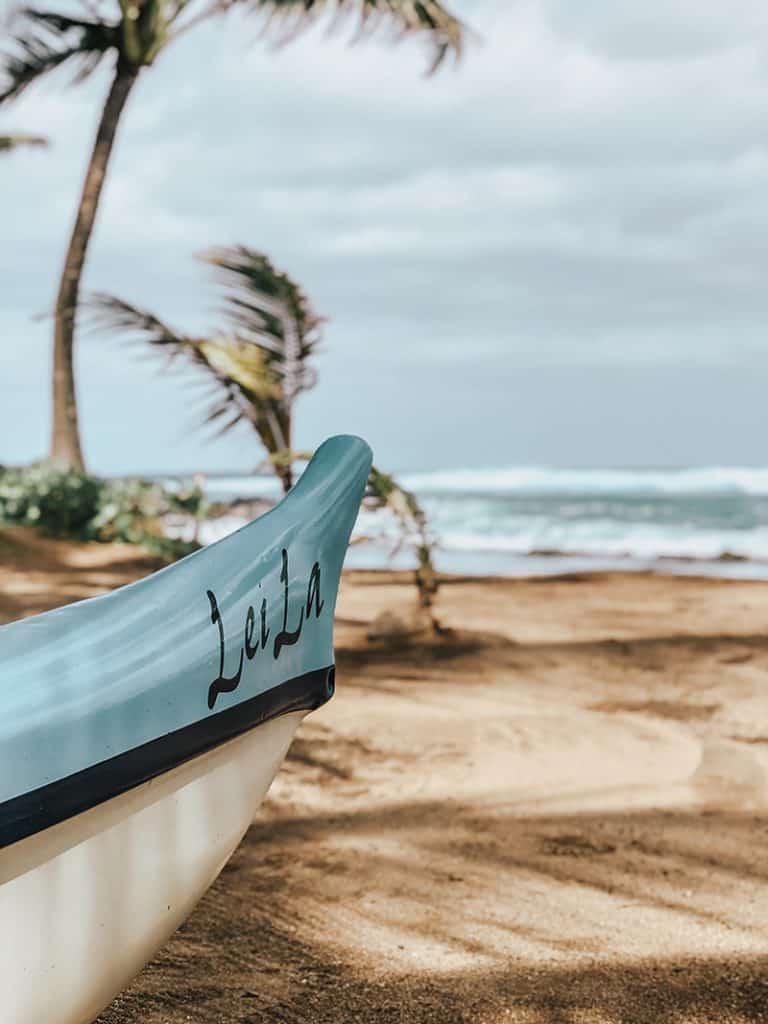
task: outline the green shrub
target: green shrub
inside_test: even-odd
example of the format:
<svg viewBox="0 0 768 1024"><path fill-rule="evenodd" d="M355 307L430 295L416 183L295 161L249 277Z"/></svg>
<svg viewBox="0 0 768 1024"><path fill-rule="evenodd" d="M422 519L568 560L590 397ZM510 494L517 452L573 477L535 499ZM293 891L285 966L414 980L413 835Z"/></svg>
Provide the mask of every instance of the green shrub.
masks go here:
<svg viewBox="0 0 768 1024"><path fill-rule="evenodd" d="M49 536L103 542L120 542L142 545L153 553L172 559L188 553L199 545L166 536L164 526L167 515L199 516L203 510L203 494L198 488L183 492L170 492L157 483L140 480L106 481L51 462L45 462L21 468L0 468L0 522L36 527Z"/></svg>
<svg viewBox="0 0 768 1024"><path fill-rule="evenodd" d="M34 526L53 537L80 537L85 535L89 524L99 510L102 498L103 485L101 481L54 463L40 463L28 467L5 469L0 473L0 520Z"/></svg>
<svg viewBox="0 0 768 1024"><path fill-rule="evenodd" d="M142 543L148 535L162 534L162 517L173 511L172 498L160 485L137 480L126 480L104 485L98 510L89 525L88 534L91 538L103 541L123 541L129 543Z"/></svg>

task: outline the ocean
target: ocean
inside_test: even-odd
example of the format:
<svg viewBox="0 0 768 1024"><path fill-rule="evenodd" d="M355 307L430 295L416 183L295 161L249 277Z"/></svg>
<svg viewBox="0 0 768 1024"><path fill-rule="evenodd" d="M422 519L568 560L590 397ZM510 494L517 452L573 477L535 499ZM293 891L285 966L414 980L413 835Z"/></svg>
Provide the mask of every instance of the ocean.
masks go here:
<svg viewBox="0 0 768 1024"><path fill-rule="evenodd" d="M427 512L436 543L436 563L442 571L461 574L524 575L617 569L643 569L735 577L768 577L768 468L594 469L559 469L540 466L430 471L402 475L400 482L415 492ZM412 552L406 547L394 553L398 532L388 517L363 511L356 527L357 542L350 550L348 564L357 567L406 566L412 564ZM226 500L279 497L274 481L268 477L209 477L205 488L212 499ZM202 538L212 540L242 523L235 515L205 524Z"/></svg>

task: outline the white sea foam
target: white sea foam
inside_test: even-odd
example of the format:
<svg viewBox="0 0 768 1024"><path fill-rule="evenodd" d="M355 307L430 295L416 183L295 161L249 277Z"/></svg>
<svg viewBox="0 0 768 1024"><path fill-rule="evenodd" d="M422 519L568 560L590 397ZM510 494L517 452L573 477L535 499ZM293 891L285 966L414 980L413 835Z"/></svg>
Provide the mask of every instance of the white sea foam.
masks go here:
<svg viewBox="0 0 768 1024"><path fill-rule="evenodd" d="M768 525L746 530L708 530L656 524L619 524L609 520L575 524L540 520L504 533L492 533L473 530L437 530L437 560L439 565L444 554L450 557L451 565L460 567L465 555L468 567L474 564L471 555L501 558L499 571L510 571L506 559L513 557L520 559L549 557L555 565L558 557L573 557L648 565L662 561L681 561L693 563L712 563L733 558L768 565ZM387 517L378 518L366 514L355 530L354 537L370 542L352 558L355 565L387 565L389 554L398 544L397 526ZM245 519L229 515L202 524L199 537L203 543L212 543L243 525ZM407 554L407 544L400 555Z"/></svg>
<svg viewBox="0 0 768 1024"><path fill-rule="evenodd" d="M569 555L651 562L662 560L676 560L711 562L729 558L734 558L768 563L768 526L746 531L697 531L667 530L632 526L619 531L610 523L604 533L597 529L584 530L563 528L554 524L547 530L538 529L509 535L483 535L457 532L445 533L440 536L440 546L447 551L480 552L522 556L539 555Z"/></svg>
<svg viewBox="0 0 768 1024"><path fill-rule="evenodd" d="M727 494L768 495L768 467L710 467L675 469L563 469L540 466L522 466L502 468L462 469L406 474L402 484L418 493L427 494L580 494L586 495L597 494L627 495L648 494Z"/></svg>
<svg viewBox="0 0 768 1024"><path fill-rule="evenodd" d="M768 467L703 467L672 469L569 469L541 466L511 466L513 467L452 469L410 473L400 476L402 485L420 494L459 494L494 495L515 494L612 495L665 494L674 495L743 494L753 496L768 496ZM211 498L228 497L273 499L279 495L279 486L274 475L223 476L211 475L205 480L205 490Z"/></svg>
<svg viewBox="0 0 768 1024"><path fill-rule="evenodd" d="M547 562L556 572L562 561L578 560L594 567L689 563L726 575L741 571L768 574L768 468L707 468L668 470L568 470L537 467L457 470L412 474L401 481L422 498L437 545L437 563L453 571L526 572ZM393 515L362 510L353 536L362 542L349 556L355 565L385 565L391 551L399 548L398 565L415 559L407 544L401 548L399 527ZM210 478L206 487L210 497L278 499L279 487L270 477ZM237 513L202 525L201 539L208 544L245 522Z"/></svg>

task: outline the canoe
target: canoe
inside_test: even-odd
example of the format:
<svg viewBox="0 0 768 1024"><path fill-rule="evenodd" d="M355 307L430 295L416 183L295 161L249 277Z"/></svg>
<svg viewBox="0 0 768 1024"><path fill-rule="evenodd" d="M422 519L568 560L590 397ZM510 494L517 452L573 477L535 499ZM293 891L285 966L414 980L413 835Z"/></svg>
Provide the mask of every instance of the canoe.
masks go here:
<svg viewBox="0 0 768 1024"><path fill-rule="evenodd" d="M0 900L2 1021L12 1024L84 1024L93 1020L178 927L216 877L240 841L280 765L302 717L329 700L334 691L333 616L343 560L372 460L368 446L356 437L334 437L320 448L292 491L276 508L228 537L143 580L105 595L0 628Z"/></svg>

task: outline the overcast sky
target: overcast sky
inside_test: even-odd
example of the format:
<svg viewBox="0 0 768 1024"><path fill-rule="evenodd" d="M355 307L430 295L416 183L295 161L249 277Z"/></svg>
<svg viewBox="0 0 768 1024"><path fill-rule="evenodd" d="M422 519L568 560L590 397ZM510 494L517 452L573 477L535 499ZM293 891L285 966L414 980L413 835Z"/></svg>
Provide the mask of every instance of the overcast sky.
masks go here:
<svg viewBox="0 0 768 1024"><path fill-rule="evenodd" d="M339 429L361 433L372 442L382 465L400 468L530 463L583 464L768 463L768 7L763 0L578 0L455 0L454 6L477 30L462 63L427 79L421 46L370 42L354 47L316 32L275 53L236 20L201 28L167 52L139 83L126 113L87 269L86 287L118 293L188 330L216 327L216 294L192 254L211 245L243 243L262 249L302 283L317 309L329 317L317 388L298 405L298 442L308 448ZM15 154L0 163L0 463L41 456L47 444L51 307L66 238L107 78L101 75L75 90L55 78L0 114L0 132L24 129L51 135L52 149ZM183 379L102 338L80 339L78 372L86 453L93 468L103 472L253 466L261 457L247 433L208 444L194 430L196 396Z"/></svg>

